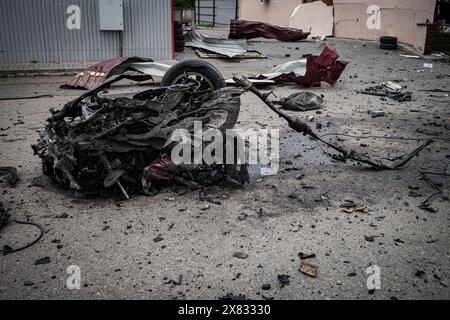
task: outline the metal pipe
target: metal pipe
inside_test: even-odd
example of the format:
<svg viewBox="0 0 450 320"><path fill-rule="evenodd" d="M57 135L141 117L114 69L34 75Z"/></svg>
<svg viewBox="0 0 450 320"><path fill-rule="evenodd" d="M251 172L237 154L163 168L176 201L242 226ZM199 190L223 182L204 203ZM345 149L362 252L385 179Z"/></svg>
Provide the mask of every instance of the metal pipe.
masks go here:
<svg viewBox="0 0 450 320"><path fill-rule="evenodd" d="M426 147L434 141L428 140L406 156L404 159L396 162L391 165L387 165L379 161L372 161L366 156L358 154L354 151L347 151L322 139L313 132L310 127L297 116L292 116L283 112L278 108L268 99L268 95L262 93L246 78L242 76L234 76L233 79L238 85L242 86L245 90L249 90L259 97L271 109L288 122L289 126L296 131L312 137L323 143L342 154L341 160L345 162L348 158L349 159L367 164L378 170L394 170L401 167L407 163Z"/></svg>

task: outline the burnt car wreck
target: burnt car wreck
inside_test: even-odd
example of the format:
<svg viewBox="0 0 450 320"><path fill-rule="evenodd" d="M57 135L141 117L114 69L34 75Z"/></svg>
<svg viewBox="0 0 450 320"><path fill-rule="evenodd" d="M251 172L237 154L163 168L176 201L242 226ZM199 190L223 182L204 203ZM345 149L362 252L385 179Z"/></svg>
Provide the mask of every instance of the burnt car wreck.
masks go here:
<svg viewBox="0 0 450 320"><path fill-rule="evenodd" d="M245 183L248 178L246 165L175 165L170 158L170 151L176 143L170 139L175 129L185 129L193 133L194 121L201 121L204 128L214 128L220 130L233 129L239 116L241 90L234 88L222 88L215 90L215 85L201 74L204 67L194 72L185 71L183 77L176 78L173 85L144 91L129 97L110 98L104 94L104 90L114 83L124 78L135 79L126 75L111 80L68 103L59 111L50 110L52 114L48 119L45 130L41 131L38 143L32 146L36 155L42 158L44 174L75 191L90 195L104 195L120 191L126 199L131 194L143 193L152 194L160 187L169 181L191 186L226 180L239 184Z"/></svg>

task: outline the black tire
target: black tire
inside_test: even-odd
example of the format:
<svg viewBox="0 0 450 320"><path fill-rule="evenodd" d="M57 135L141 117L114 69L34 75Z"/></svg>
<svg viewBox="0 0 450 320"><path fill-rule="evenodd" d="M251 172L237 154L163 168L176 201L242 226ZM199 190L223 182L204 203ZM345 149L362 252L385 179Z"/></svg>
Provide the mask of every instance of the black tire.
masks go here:
<svg viewBox="0 0 450 320"><path fill-rule="evenodd" d="M197 59L188 59L179 62L172 66L166 73L162 79L161 86L169 86L175 84L175 83L179 77L186 73L192 72L200 75L209 80L209 81L213 88L211 89L216 90L227 86L222 75L215 66L205 61Z"/></svg>
<svg viewBox="0 0 450 320"><path fill-rule="evenodd" d="M175 47L175 52L184 52L185 48L186 47Z"/></svg>
<svg viewBox="0 0 450 320"><path fill-rule="evenodd" d="M175 47L184 47L185 45L185 41L184 39L180 40L175 39Z"/></svg>
<svg viewBox="0 0 450 320"><path fill-rule="evenodd" d="M397 38L395 37L387 36L384 36L380 37L380 44L393 44L397 45Z"/></svg>
<svg viewBox="0 0 450 320"><path fill-rule="evenodd" d="M184 39L182 40L175 40L175 51L178 52L183 52L185 48L185 41Z"/></svg>
<svg viewBox="0 0 450 320"><path fill-rule="evenodd" d="M181 23L175 21L174 24L174 32L175 48L175 52L183 52L185 48L185 40L183 31Z"/></svg>
<svg viewBox="0 0 450 320"><path fill-rule="evenodd" d="M380 48L386 50L396 50L398 48L397 45L398 44L380 44Z"/></svg>

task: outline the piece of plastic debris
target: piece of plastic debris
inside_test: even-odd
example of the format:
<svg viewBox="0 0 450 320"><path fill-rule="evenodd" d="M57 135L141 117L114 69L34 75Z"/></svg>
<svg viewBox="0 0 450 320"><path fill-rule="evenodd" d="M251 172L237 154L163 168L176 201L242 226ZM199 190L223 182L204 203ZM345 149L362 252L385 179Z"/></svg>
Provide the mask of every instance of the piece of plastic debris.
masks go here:
<svg viewBox="0 0 450 320"><path fill-rule="evenodd" d="M420 56L414 55L412 55L400 54L401 57L416 59L420 59Z"/></svg>
<svg viewBox="0 0 450 320"><path fill-rule="evenodd" d="M247 259L248 255L248 254L241 252L234 252L233 255L233 257L240 259Z"/></svg>
<svg viewBox="0 0 450 320"><path fill-rule="evenodd" d="M299 271L311 277L314 277L314 279L317 275L318 267L314 265L304 262L303 262L300 267Z"/></svg>
<svg viewBox="0 0 450 320"><path fill-rule="evenodd" d="M371 111L370 113L373 119L374 118L379 117L383 117L385 115L384 111Z"/></svg>
<svg viewBox="0 0 450 320"><path fill-rule="evenodd" d="M403 88L400 84L390 81L386 82L381 84L388 88L392 90L397 91L401 90Z"/></svg>

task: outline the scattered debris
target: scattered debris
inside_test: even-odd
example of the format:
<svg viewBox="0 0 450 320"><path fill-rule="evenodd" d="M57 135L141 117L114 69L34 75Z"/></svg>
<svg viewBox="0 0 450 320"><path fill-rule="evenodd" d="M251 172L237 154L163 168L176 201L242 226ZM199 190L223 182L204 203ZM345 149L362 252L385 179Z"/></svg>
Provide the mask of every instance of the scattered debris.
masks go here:
<svg viewBox="0 0 450 320"><path fill-rule="evenodd" d="M402 89L404 87L399 84L391 81L387 81L389 82L382 83L382 85L389 89L394 91L398 91Z"/></svg>
<svg viewBox="0 0 450 320"><path fill-rule="evenodd" d="M179 286L182 284L183 276L181 274L178 276L178 280L174 280L172 279L165 283L166 284L172 284L178 286Z"/></svg>
<svg viewBox="0 0 450 320"><path fill-rule="evenodd" d="M57 219L66 219L70 216L66 213L61 213L63 214L55 215L54 218Z"/></svg>
<svg viewBox="0 0 450 320"><path fill-rule="evenodd" d="M411 197L421 197L422 195L422 194L416 191L412 190L408 192L408 196Z"/></svg>
<svg viewBox="0 0 450 320"><path fill-rule="evenodd" d="M346 199L339 207L343 208L342 211L346 213L360 212L367 213L369 212L369 208L367 208L367 206L359 204L358 204L354 201L350 199Z"/></svg>
<svg viewBox="0 0 450 320"><path fill-rule="evenodd" d="M373 110L369 112L371 113L370 114L372 118L382 117L386 115L385 114L384 111L377 110Z"/></svg>
<svg viewBox="0 0 450 320"><path fill-rule="evenodd" d="M429 203L427 202L422 202L418 207L419 209L432 213L436 213L439 211L436 209L431 207Z"/></svg>
<svg viewBox="0 0 450 320"><path fill-rule="evenodd" d="M5 166L7 167L0 167L0 186L8 186L13 187L18 183L19 179L16 167Z"/></svg>
<svg viewBox="0 0 450 320"><path fill-rule="evenodd" d="M342 210L343 212L348 213L360 212L364 213L368 213L368 211L369 211L367 206L356 206L354 207L344 207Z"/></svg>
<svg viewBox="0 0 450 320"><path fill-rule="evenodd" d="M247 259L248 255L248 254L241 252L234 252L233 255L233 257L235 257L239 259Z"/></svg>
<svg viewBox="0 0 450 320"><path fill-rule="evenodd" d="M43 228L39 225L35 223L27 221L22 221L15 219L14 218L14 222L18 224L27 225L31 225L36 227L39 229L40 233L37 238L28 244L18 248L14 249L8 245L4 245L3 249L0 250L0 253L3 253L4 255L20 251L32 246L36 243L43 237L44 233L44 232ZM7 225L11 222L10 221L11 216L8 211L9 210L5 209L2 202L0 202L0 231Z"/></svg>
<svg viewBox="0 0 450 320"><path fill-rule="evenodd" d="M423 66L424 68L433 69L433 64L431 63L424 63Z"/></svg>
<svg viewBox="0 0 450 320"><path fill-rule="evenodd" d="M44 188L48 187L52 184L52 180L49 176L41 175L40 176L34 177L31 182L30 185L31 186L43 187Z"/></svg>
<svg viewBox="0 0 450 320"><path fill-rule="evenodd" d="M5 209L2 202L0 202L0 230L8 224L9 224L10 219L11 215L9 214L7 209Z"/></svg>
<svg viewBox="0 0 450 320"><path fill-rule="evenodd" d="M281 105L283 109L294 111L306 111L319 109L322 107L323 101L322 97L319 96L312 92L304 91L300 91L302 92L297 92L292 94L286 98L283 98L274 103Z"/></svg>
<svg viewBox="0 0 450 320"><path fill-rule="evenodd" d="M299 271L311 277L315 277L314 278L318 275L317 274L318 267L308 263L304 262L303 262L300 267Z"/></svg>
<svg viewBox="0 0 450 320"><path fill-rule="evenodd" d="M271 285L269 284L263 284L262 286L262 290L265 290L266 291L271 289Z"/></svg>
<svg viewBox="0 0 450 320"><path fill-rule="evenodd" d="M431 173L422 172L420 173L421 175L421 179L427 182L432 188L436 190L436 191L429 196L419 204L418 208L425 211L432 213L435 213L439 210L432 207L431 206L431 201L435 196L439 195L443 195L443 192L440 185L429 178L427 175Z"/></svg>
<svg viewBox="0 0 450 320"><path fill-rule="evenodd" d="M346 199L343 204L340 205L341 208L353 208L357 207L357 205L354 201L350 199Z"/></svg>
<svg viewBox="0 0 450 320"><path fill-rule="evenodd" d="M283 275L278 275L278 279L281 285L281 289L282 288L287 285L289 285L290 281L290 275L281 274Z"/></svg>
<svg viewBox="0 0 450 320"><path fill-rule="evenodd" d="M420 56L416 55L412 55L400 54L401 57L416 59L420 59Z"/></svg>
<svg viewBox="0 0 450 320"><path fill-rule="evenodd" d="M43 257L45 258L41 258L35 261L34 265L40 265L47 264L51 262L51 259L48 257Z"/></svg>
<svg viewBox="0 0 450 320"><path fill-rule="evenodd" d="M303 32L302 30L290 28L282 27L275 26L267 23L251 21L239 20L230 20L230 28L229 39L250 39L262 37L270 39L276 39L284 42L304 40L309 36L309 32Z"/></svg>
<svg viewBox="0 0 450 320"><path fill-rule="evenodd" d="M223 296L218 298L220 300L246 300L246 296L241 294L238 294L236 295L232 293L227 293L227 294Z"/></svg>
<svg viewBox="0 0 450 320"><path fill-rule="evenodd" d="M412 92L402 92L401 90L403 87L393 82L386 82L388 83L383 83L379 85L369 87L362 91L357 91L362 94L378 96L383 97L387 97L394 100L399 101L397 102L411 101L412 97Z"/></svg>
<svg viewBox="0 0 450 320"><path fill-rule="evenodd" d="M304 252L299 252L298 255L301 260L309 259L311 258L315 258L316 256L316 254L314 253L308 254L302 253Z"/></svg>
<svg viewBox="0 0 450 320"><path fill-rule="evenodd" d="M289 62L277 66L266 73L258 76L256 79L266 79L273 80L276 82L294 82L299 85L307 87L312 86L320 86L322 81L329 83L332 86L334 86L344 70L348 62L338 60L339 56L335 48L328 44L322 44L317 50L316 54L304 56L302 59Z"/></svg>

